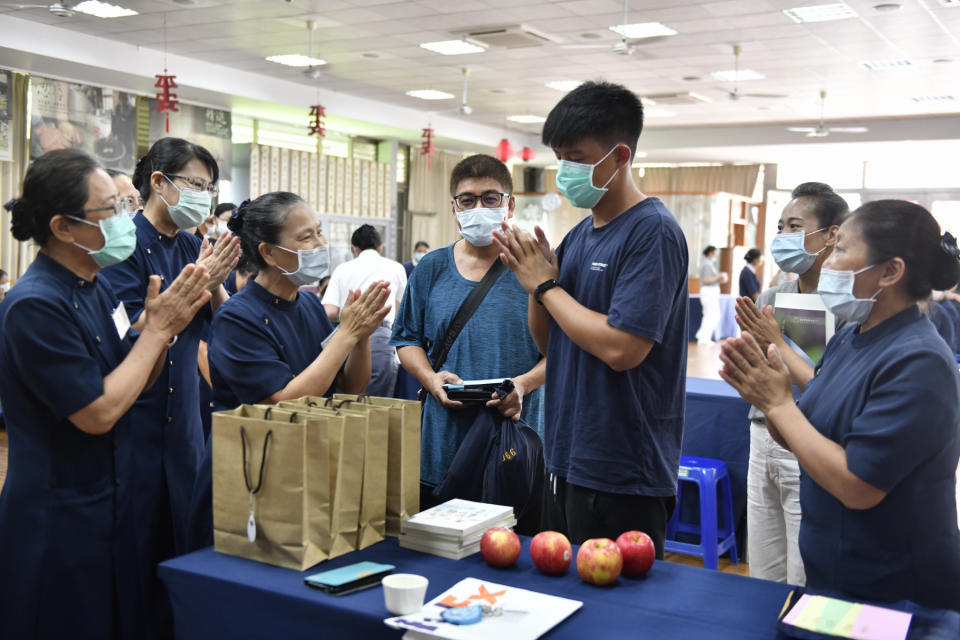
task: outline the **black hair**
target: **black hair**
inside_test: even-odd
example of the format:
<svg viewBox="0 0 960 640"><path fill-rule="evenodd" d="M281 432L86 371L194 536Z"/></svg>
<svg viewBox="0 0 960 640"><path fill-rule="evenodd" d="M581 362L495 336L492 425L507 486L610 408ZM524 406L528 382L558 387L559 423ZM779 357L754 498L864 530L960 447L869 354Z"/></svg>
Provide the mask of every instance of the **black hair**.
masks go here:
<svg viewBox="0 0 960 640"><path fill-rule="evenodd" d="M643 128L643 107L639 98L624 86L603 81L590 81L582 84L567 94L549 113L542 130L542 143L552 148L575 144L583 139L592 138L608 147L621 143L625 144L631 149L631 155L635 154L638 140Z"/></svg>
<svg viewBox="0 0 960 640"><path fill-rule="evenodd" d="M2 279L4 277L8 276L8 274L5 270L1 269L0 270L0 279Z"/></svg>
<svg viewBox="0 0 960 640"><path fill-rule="evenodd" d="M429 250L430 246L426 241L420 240L414 246L414 250L415 250L422 246Z"/></svg>
<svg viewBox="0 0 960 640"><path fill-rule="evenodd" d="M250 277L256 277L259 273L259 267L246 257L246 255L242 255L238 262L236 269L237 273Z"/></svg>
<svg viewBox="0 0 960 640"><path fill-rule="evenodd" d="M227 212L231 212L236 209L236 205L234 203L226 202L217 205L214 211L214 215L217 217L223 213Z"/></svg>
<svg viewBox="0 0 960 640"><path fill-rule="evenodd" d="M105 168L105 170L110 177L114 178L118 176L124 176L129 177L127 173L123 171L117 169L111 168Z"/></svg>
<svg viewBox="0 0 960 640"><path fill-rule="evenodd" d="M762 256L762 252L756 248L751 248L745 253L744 258L745 262L751 263L758 258Z"/></svg>
<svg viewBox="0 0 960 640"><path fill-rule="evenodd" d="M870 264L878 264L899 256L906 264L906 289L908 296L915 300L922 300L929 296L932 289L941 290L949 289L960 281L960 264L956 240L949 233L941 236L938 223L926 209L919 205L903 200L887 199L866 203L854 212L852 220L858 225L864 241L867 246Z"/></svg>
<svg viewBox="0 0 960 640"><path fill-rule="evenodd" d="M370 224L363 224L353 232L351 239L352 246L356 247L361 251L369 249L377 249L382 245L380 233Z"/></svg>
<svg viewBox="0 0 960 640"><path fill-rule="evenodd" d="M452 197L457 195L456 191L459 184L464 180L472 178L490 178L496 180L507 194L513 194L513 181L509 170L503 162L498 159L486 154L476 154L460 161L452 171L450 181L450 192Z"/></svg>
<svg viewBox="0 0 960 640"><path fill-rule="evenodd" d="M849 215L849 208L845 200L840 196L828 184L817 182L806 182L797 186L791 193L792 199L805 198L810 199L814 206L814 214L817 218L819 228L828 228L835 225L839 226Z"/></svg>
<svg viewBox="0 0 960 640"><path fill-rule="evenodd" d="M155 170L165 174L174 174L183 169L192 159L197 159L205 165L209 171L214 184L219 180L219 169L216 161L211 153L205 148L181 138L171 137L166 137L158 140L152 145L147 154L139 159L136 165L132 181L144 202L148 200L151 193L150 177Z"/></svg>
<svg viewBox="0 0 960 640"><path fill-rule="evenodd" d="M286 218L295 205L305 202L299 195L289 192L272 192L263 195L252 201L246 200L237 208L228 223L228 230L241 239L242 255L243 259L260 269L265 269L267 266L259 251L260 242L275 245L279 244Z"/></svg>
<svg viewBox="0 0 960 640"><path fill-rule="evenodd" d="M709 245L703 250L702 255L705 257L709 255L711 253L717 250L716 246L710 245Z"/></svg>
<svg viewBox="0 0 960 640"><path fill-rule="evenodd" d="M33 239L39 246L44 246L51 235L50 220L58 214L86 218L84 208L89 198L89 176L102 167L93 157L78 149L63 149L48 152L36 159L29 167L24 178L21 197L13 199L3 206L12 213L11 233L19 242Z"/></svg>

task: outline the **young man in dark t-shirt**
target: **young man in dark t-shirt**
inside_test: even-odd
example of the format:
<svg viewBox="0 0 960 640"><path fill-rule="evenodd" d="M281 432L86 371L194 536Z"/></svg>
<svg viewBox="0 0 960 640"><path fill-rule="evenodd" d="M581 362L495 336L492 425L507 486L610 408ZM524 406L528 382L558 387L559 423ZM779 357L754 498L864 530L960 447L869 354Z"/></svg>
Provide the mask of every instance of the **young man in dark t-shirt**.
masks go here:
<svg viewBox="0 0 960 640"><path fill-rule="evenodd" d="M504 224L495 237L503 260L530 294L528 317L531 333L547 360L544 438L548 477L542 527L563 531L577 544L595 536L614 538L626 530L642 530L654 539L658 557L662 557L666 525L674 509L685 403L688 249L678 222L659 199L643 195L630 171L642 125L642 106L635 94L616 84L587 82L568 94L551 112L543 128L543 143L553 148L558 159L557 186L573 204L593 212L569 232L554 253L539 227L534 236Z"/></svg>

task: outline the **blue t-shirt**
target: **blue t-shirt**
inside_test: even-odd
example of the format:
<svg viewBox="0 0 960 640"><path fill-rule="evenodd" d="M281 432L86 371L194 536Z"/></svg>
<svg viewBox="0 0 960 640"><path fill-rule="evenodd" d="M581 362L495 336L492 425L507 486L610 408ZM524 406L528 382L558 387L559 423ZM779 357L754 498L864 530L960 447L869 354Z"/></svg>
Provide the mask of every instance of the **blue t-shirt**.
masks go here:
<svg viewBox="0 0 960 640"><path fill-rule="evenodd" d="M960 609L960 533L957 526L955 474L960 453L960 379L954 357L927 318L914 306L860 335L858 325L847 326L832 338L798 406L817 431L845 448L848 469L864 481L888 493L874 509L850 510L803 472L800 496L803 517L799 538L808 587L839 591L851 597L881 601L910 600L929 607Z"/></svg>
<svg viewBox="0 0 960 640"><path fill-rule="evenodd" d="M930 302L929 307L929 316L936 329L939 334L950 348L952 352L957 353L957 341L955 317L953 308L949 305L949 301L944 301L940 302Z"/></svg>
<svg viewBox="0 0 960 640"><path fill-rule="evenodd" d="M760 293L762 288L759 280L755 273L748 267L744 265L739 277L739 296L752 297L756 294Z"/></svg>
<svg viewBox="0 0 960 640"><path fill-rule="evenodd" d="M334 331L318 297L301 291L293 301L278 298L251 279L244 288L221 305L214 317L208 350L215 410L233 409L241 404L258 403L283 388L316 359L322 350L322 341Z"/></svg>
<svg viewBox="0 0 960 640"><path fill-rule="evenodd" d="M454 342L442 369L457 374L463 380L516 377L532 369L541 357L528 329L527 316L528 295L511 271L504 269ZM428 253L412 272L395 320L390 344L397 347L416 346L424 348L432 363L439 343L462 303L478 283L464 278L456 267L453 252L454 243L442 249ZM429 394L423 408L421 443L421 482L434 487L442 481L459 446L482 406L447 411ZM524 397L522 418L542 436L542 387Z"/></svg>
<svg viewBox="0 0 960 640"><path fill-rule="evenodd" d="M624 494L655 496L675 496L684 418L688 318L688 247L679 223L660 200L650 196L603 227L594 228L592 216L585 219L569 232L557 250L561 286L582 305L606 316L611 327L655 341L644 362L629 371L617 372L575 344L551 318L547 357L545 455L548 472L564 477L570 483L600 491Z"/></svg>

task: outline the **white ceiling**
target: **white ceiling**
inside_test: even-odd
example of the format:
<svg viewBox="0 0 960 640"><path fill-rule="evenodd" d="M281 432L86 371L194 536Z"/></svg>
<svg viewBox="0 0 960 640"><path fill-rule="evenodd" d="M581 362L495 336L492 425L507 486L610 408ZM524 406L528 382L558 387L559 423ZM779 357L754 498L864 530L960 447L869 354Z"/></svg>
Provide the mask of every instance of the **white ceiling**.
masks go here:
<svg viewBox="0 0 960 640"><path fill-rule="evenodd" d="M164 49L163 17L169 53L306 85L315 82L324 89L420 111L456 108L456 100L429 103L403 95L410 89L437 89L460 95L461 66L470 68L471 121L536 134L540 126L506 123L505 116L524 112L544 116L563 94L545 87L545 81L602 78L626 84L640 95L693 91L713 99L710 104L650 106L651 116L663 108L676 113L673 117L649 117L648 128L809 122L819 117L818 92L827 89L826 120L857 121L960 113L960 8L941 6L942 0L902 0L899 11L879 13L872 7L880 1L847 0L860 17L841 21L797 25L780 10L820 3L816 0L631 0L628 22L660 21L680 34L642 47L635 56L623 56L604 49L568 49L564 44L614 44L619 38L607 28L623 22L623 4L618 0L259 0L112 0L142 13L128 18L103 19L82 15L61 19L42 9L15 9L7 2L0 3L0 13L151 49ZM454 38L455 33L481 26L523 24L555 37L561 43L520 49L493 48L478 54L446 57L421 49L419 43ZM265 56L307 52L306 18L318 20L313 53L331 63L318 81L309 81L297 70L266 62ZM742 44L741 67L763 72L767 79L741 83L742 92L788 94L784 99L726 97L731 86L712 79L711 72L733 68L732 44ZM914 65L906 70L872 72L860 67L860 61L907 57ZM954 95L952 103L917 103L914 96ZM944 138L960 138L960 132L945 132Z"/></svg>

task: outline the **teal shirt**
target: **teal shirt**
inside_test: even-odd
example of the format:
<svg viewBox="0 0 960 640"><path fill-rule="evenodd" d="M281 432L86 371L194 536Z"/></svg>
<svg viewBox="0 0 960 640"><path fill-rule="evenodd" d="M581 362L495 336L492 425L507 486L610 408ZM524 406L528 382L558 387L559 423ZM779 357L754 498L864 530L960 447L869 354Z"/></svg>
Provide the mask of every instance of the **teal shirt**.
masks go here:
<svg viewBox="0 0 960 640"><path fill-rule="evenodd" d="M442 369L455 373L463 380L516 377L532 369L541 357L529 331L527 320L528 295L510 270L504 270L454 342ZM478 283L465 279L456 268L452 245L427 253L412 272L394 323L390 344L397 347L419 346L425 349L432 363L440 341L461 304ZM455 410L444 409L429 395L424 405L421 438L421 482L435 486L442 481L459 446L483 405ZM522 418L543 437L542 387L524 397Z"/></svg>

